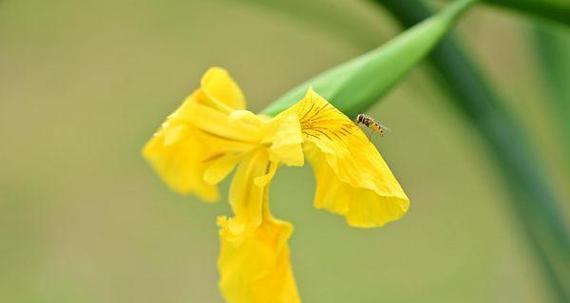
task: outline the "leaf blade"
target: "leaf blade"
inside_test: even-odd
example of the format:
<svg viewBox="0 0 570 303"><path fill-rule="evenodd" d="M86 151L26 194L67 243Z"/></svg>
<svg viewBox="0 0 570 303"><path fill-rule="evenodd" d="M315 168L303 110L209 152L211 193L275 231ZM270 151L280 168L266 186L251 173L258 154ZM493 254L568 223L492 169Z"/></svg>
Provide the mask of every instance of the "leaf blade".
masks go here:
<svg viewBox="0 0 570 303"><path fill-rule="evenodd" d="M447 90L451 96L452 105L461 111L487 144L490 159L494 160L501 172L512 197L508 200L521 228L525 233L530 246L541 265L553 295L560 302L567 302L570 298L570 289L565 286L570 279L570 239L566 223L557 206L562 204L551 189L530 145L526 141L526 137L521 127L503 106L503 102L497 95L473 62L453 37L447 37L436 48L430 57L434 68L445 82ZM421 1L409 0L404 3L399 0L372 0L392 13L403 26L408 27L430 16L430 11Z"/></svg>
<svg viewBox="0 0 570 303"><path fill-rule="evenodd" d="M538 17L546 20L550 20L570 27L570 1L550 0L484 0L484 2L492 5L506 8L521 12L530 16Z"/></svg>
<svg viewBox="0 0 570 303"><path fill-rule="evenodd" d="M291 106L301 99L307 89L311 87L317 92L328 100L347 115L355 115L373 104L413 68L437 43L453 26L464 11L473 4L476 0L459 0L452 4L437 15L407 31L389 42L370 52L324 72L316 77L294 88L263 110L261 114L274 115Z"/></svg>

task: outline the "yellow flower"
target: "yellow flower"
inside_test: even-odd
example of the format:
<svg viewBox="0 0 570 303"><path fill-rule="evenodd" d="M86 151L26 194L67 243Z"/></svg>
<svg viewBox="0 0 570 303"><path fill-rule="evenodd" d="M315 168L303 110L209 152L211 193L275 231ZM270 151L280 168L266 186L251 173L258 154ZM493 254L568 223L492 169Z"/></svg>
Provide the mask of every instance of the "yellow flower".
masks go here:
<svg viewBox="0 0 570 303"><path fill-rule="evenodd" d="M219 198L216 186L233 168L241 160L261 149L268 149L271 160L275 162L281 161L289 165L303 166L303 156L300 144L302 140L299 129L299 124L293 115L282 114L272 120L257 116L243 109L245 102L241 91L224 69L212 68L206 72L201 81L201 88L191 94L174 113L170 115L159 130L143 149L143 155L171 188L180 193L194 193L204 200L213 202Z"/></svg>
<svg viewBox="0 0 570 303"><path fill-rule="evenodd" d="M376 149L358 127L348 118L311 89L300 102L273 118L256 115L244 109L245 101L242 92L224 69L212 68L203 76L200 88L191 94L167 120L143 149L143 155L170 187L181 193L193 193L207 201L218 200L217 184L237 166L230 188L229 200L234 216L230 218L219 217L221 251L218 265L220 273L220 288L227 302L299 302L290 262L287 241L292 232L292 224L273 218L269 210L268 192L270 183L278 167L283 164L290 166L303 166L305 155L312 164L317 180L315 206L344 216L350 225L361 227L379 226L399 218L407 211L409 200Z"/></svg>

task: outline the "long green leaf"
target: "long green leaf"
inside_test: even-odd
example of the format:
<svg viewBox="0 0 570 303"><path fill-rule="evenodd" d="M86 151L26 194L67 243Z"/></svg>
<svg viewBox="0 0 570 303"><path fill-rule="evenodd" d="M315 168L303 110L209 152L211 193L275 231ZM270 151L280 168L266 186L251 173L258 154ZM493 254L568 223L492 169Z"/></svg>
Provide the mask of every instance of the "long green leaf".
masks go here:
<svg viewBox="0 0 570 303"><path fill-rule="evenodd" d="M541 18L558 22L570 26L570 1L566 0L483 0L488 3L522 12L526 14Z"/></svg>
<svg viewBox="0 0 570 303"><path fill-rule="evenodd" d="M290 91L266 108L262 113L270 115L274 115L289 107L301 99L309 87L311 87L345 113L350 116L358 114L373 104L415 66L420 60L426 56L441 39L453 26L458 17L476 0L458 0L440 13L400 35L386 44L366 54L332 69L304 83Z"/></svg>
<svg viewBox="0 0 570 303"><path fill-rule="evenodd" d="M544 76L544 84L548 89L553 115L558 123L561 140L565 145L568 164L570 173L570 87L569 83L570 75L570 35L565 31L555 27L549 27L542 25L537 25L534 30L534 42L542 73Z"/></svg>
<svg viewBox="0 0 570 303"><path fill-rule="evenodd" d="M557 207L561 203L554 195L546 180L543 171L537 161L532 150L525 140L526 136L518 124L503 107L503 103L452 36L444 39L432 54L431 61L435 70L445 82L437 82L446 84L447 90L451 95L452 104L463 113L488 144L490 157L495 160L512 195L511 206L534 252L541 264L555 298L560 302L570 302L570 237L566 226ZM422 2L415 0L371 0L387 9L406 27L412 26L431 15L430 11Z"/></svg>

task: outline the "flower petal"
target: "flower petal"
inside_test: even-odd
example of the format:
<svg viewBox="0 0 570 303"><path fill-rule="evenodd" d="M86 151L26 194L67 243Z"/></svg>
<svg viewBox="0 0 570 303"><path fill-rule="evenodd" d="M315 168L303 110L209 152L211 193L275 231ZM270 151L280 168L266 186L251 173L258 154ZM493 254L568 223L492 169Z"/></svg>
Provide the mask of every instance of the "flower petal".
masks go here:
<svg viewBox="0 0 570 303"><path fill-rule="evenodd" d="M279 165L277 162L270 162L266 171L266 174L262 176L254 178L254 184L259 187L263 187L268 186L275 175Z"/></svg>
<svg viewBox="0 0 570 303"><path fill-rule="evenodd" d="M320 152L312 152L308 158L312 165L317 181L317 186L314 203L316 208L323 209L345 216L348 224L357 227L372 227L381 226L387 223L398 219L405 214L409 206L409 200L400 196L395 196L388 194L379 194L374 190L368 189L369 186L365 184L359 185L353 185L345 181L339 176L340 170L335 171L333 166L331 166L324 155ZM360 172L362 178L370 172ZM306 149L316 149L316 147L309 147ZM339 162L350 162L345 159Z"/></svg>
<svg viewBox="0 0 570 303"><path fill-rule="evenodd" d="M240 122L243 123L247 123L254 127L260 127L263 123L263 119L262 121L261 116L256 115L253 113L249 111L245 110L234 110L236 111L232 111L229 115L229 122L232 123Z"/></svg>
<svg viewBox="0 0 570 303"><path fill-rule="evenodd" d="M212 68L202 77L202 87L188 96L176 111L168 117L159 130L144 147L142 153L144 157L167 184L174 190L180 193L195 193L202 199L208 201L218 200L218 192L215 184L228 174L234 165L221 159L236 157L252 150L261 139L261 128L238 120L234 121L230 119L228 113L232 107L240 108L245 105L243 95L241 91L229 76L226 71L218 68ZM208 175L204 176L208 167Z"/></svg>
<svg viewBox="0 0 570 303"><path fill-rule="evenodd" d="M223 180L228 175L229 175L239 160L239 157L232 155L225 155L218 158L211 162L211 163L206 169L204 173L204 179L207 183L212 185L217 184Z"/></svg>
<svg viewBox="0 0 570 303"><path fill-rule="evenodd" d="M241 90L226 70L218 67L211 67L204 75L201 80L201 89L208 98L222 103L234 109L244 109L246 104L244 96Z"/></svg>
<svg viewBox="0 0 570 303"><path fill-rule="evenodd" d="M261 225L255 229L236 234L232 229L227 218L219 218L221 251L218 261L218 266L220 273L220 279L219 286L226 301L230 303L296 303L300 301L292 271L289 248L287 242L292 232L292 224L269 217L264 219Z"/></svg>
<svg viewBox="0 0 570 303"><path fill-rule="evenodd" d="M174 190L182 194L191 193L195 193L202 199L208 201L213 201L217 200L219 195L216 187L206 183L203 179L203 173L205 169L202 159L206 153L206 148L197 138L196 134L198 130L191 126L183 125L182 124L176 125L165 123L165 126L158 131L145 146L142 152L143 156L167 184Z"/></svg>
<svg viewBox="0 0 570 303"><path fill-rule="evenodd" d="M264 138L264 143L271 144L269 149L270 155L270 160L276 162L282 162L290 166L303 166L304 160L302 145L303 140L300 123L295 113L284 113L279 115L269 122L266 131L268 133Z"/></svg>
<svg viewBox="0 0 570 303"><path fill-rule="evenodd" d="M270 163L267 151L260 149L241 161L233 178L230 188L229 197L229 201L236 218L231 221L237 231L241 231L251 227L257 227L261 223L262 217L262 208L264 199L266 194L267 186L259 186L255 184L256 178L266 175L270 168Z"/></svg>
<svg viewBox="0 0 570 303"><path fill-rule="evenodd" d="M197 127L204 131L213 135L232 140L254 143L260 141L261 137L260 129L242 121L232 119L226 114L208 106L198 103L192 103L187 105L187 113L191 118L189 121Z"/></svg>
<svg viewBox="0 0 570 303"><path fill-rule="evenodd" d="M317 187L315 199L315 206L345 216L350 225L360 227L368 227L381 226L388 222L398 219L406 212L409 206L409 199L375 147L355 124L351 120L312 90L308 90L306 97L292 108L298 115L306 142L305 147L306 154L314 169L317 181Z"/></svg>

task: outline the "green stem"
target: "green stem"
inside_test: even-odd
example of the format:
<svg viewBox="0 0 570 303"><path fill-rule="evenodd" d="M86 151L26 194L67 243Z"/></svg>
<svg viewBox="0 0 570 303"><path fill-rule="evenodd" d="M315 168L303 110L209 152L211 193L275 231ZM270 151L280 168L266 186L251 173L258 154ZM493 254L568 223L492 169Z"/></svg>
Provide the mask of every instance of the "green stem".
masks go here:
<svg viewBox="0 0 570 303"><path fill-rule="evenodd" d="M488 144L490 155L500 168L512 196L511 206L537 258L541 264L552 291L558 302L570 302L570 289L567 284L570 279L570 236L557 207L559 202L548 185L531 149L527 143L519 125L502 107L503 102L496 95L467 55L451 36L443 40L430 56L434 68L443 79L446 87L452 98L448 99L461 111ZM408 27L432 15L429 9L418 0L371 0L390 11L403 26ZM525 3L531 1L516 1Z"/></svg>

